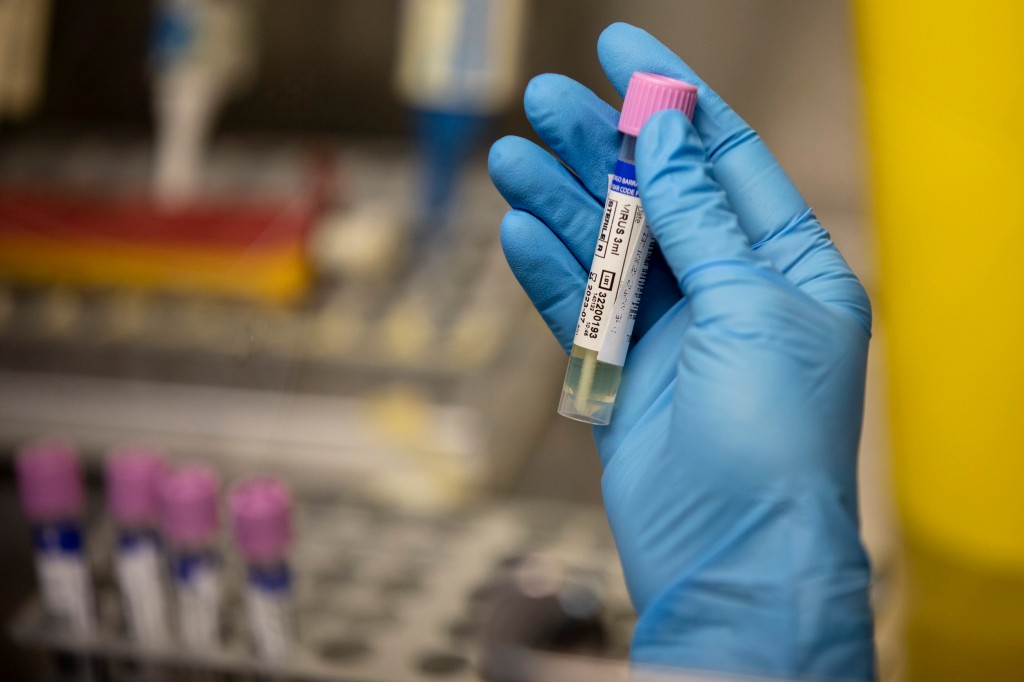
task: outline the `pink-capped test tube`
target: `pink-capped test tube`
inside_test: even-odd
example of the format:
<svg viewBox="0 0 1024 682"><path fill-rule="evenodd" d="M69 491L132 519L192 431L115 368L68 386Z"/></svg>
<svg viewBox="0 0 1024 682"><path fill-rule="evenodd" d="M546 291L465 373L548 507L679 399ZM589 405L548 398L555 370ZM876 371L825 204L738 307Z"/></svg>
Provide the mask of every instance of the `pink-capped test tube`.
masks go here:
<svg viewBox="0 0 1024 682"><path fill-rule="evenodd" d="M559 414L576 420L604 426L610 422L647 272L653 239L647 226L636 179L635 150L640 129L654 113L664 110L679 110L692 119L696 105L697 88L688 83L652 73L635 72L629 82L617 128L622 135L618 161L610 178L605 206L558 408Z"/></svg>
<svg viewBox="0 0 1024 682"><path fill-rule="evenodd" d="M82 526L84 495L81 472L77 452L71 444L61 441L50 440L31 443L22 447L16 456L15 467L21 505L31 523L37 570L43 607L56 626L78 636L86 637L95 633L97 625L93 590L91 582Z"/></svg>
<svg viewBox="0 0 1024 682"><path fill-rule="evenodd" d="M292 579L288 556L292 538L292 499L287 486L275 478L259 477L242 481L233 488L229 500L235 543L247 566L246 600L251 634L258 654L264 659L278 661L287 658L293 649L295 640Z"/></svg>
<svg viewBox="0 0 1024 682"><path fill-rule="evenodd" d="M159 485L169 470L158 452L143 448L125 448L113 452L107 460L105 470L107 511L115 526L116 542L114 563L129 631L134 639L144 644L155 646L167 646L171 639L170 616L168 606L165 556L159 534Z"/></svg>
<svg viewBox="0 0 1024 682"><path fill-rule="evenodd" d="M191 650L208 651L219 649L221 641L222 564L218 549L219 515L219 482L215 473L205 466L189 465L172 472L161 481L159 488L160 494L161 528L170 557L172 581L176 600L179 636L182 644Z"/></svg>

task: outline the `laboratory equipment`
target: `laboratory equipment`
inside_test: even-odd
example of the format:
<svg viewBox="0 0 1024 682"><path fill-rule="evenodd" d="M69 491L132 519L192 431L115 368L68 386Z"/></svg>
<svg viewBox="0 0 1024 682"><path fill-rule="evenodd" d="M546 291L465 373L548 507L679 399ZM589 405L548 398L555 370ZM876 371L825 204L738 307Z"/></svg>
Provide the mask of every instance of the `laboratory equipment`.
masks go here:
<svg viewBox="0 0 1024 682"><path fill-rule="evenodd" d="M232 490L229 501L235 543L246 564L246 604L250 631L257 653L266 660L283 661L292 653L295 641L293 607L293 579L287 555L292 541L292 502L290 493L282 482L268 478L253 478L240 483Z"/></svg>
<svg viewBox="0 0 1024 682"><path fill-rule="evenodd" d="M0 185L0 277L27 285L53 283L101 292L113 287L161 293L215 296L277 304L295 302L307 293L311 276L306 249L307 238L321 209L323 198L316 163L307 156L297 174L308 186L295 193L268 190L254 197L238 189L195 198L171 211L153 201L143 187L127 183L84 191L83 187L53 181L41 186L17 181ZM82 164L94 162L88 152Z"/></svg>
<svg viewBox="0 0 1024 682"><path fill-rule="evenodd" d="M413 122L420 155L420 195L418 220L420 237L444 231L452 217L449 213L467 159L485 132L491 120L512 98L517 86L525 6L524 0L406 0L403 5L395 83L399 97L413 110Z"/></svg>
<svg viewBox="0 0 1024 682"><path fill-rule="evenodd" d="M202 186L208 141L217 115L224 101L246 84L251 77L255 61L251 14L256 4L243 0L161 0L156 4L152 34L151 57L155 75L154 102L157 136L153 183L154 194L164 206L177 207L194 199Z"/></svg>
<svg viewBox="0 0 1024 682"><path fill-rule="evenodd" d="M0 167L0 234L0 274L9 262L32 271L0 286L9 304L0 333L0 438L19 442L40 432L59 432L81 443L87 452L107 451L126 442L141 442L243 472L275 451L293 454L273 461L273 471L296 484L368 489L400 504L452 504L484 486L505 484L516 472L552 417L540 397L556 390L562 360L502 260L496 230L480 229L499 217L502 204L481 168L466 169L464 201L448 227L452 243L435 257L392 270L392 264L368 263L343 274L304 271L305 235L318 228L317 196L339 196L357 212L367 203L407 215L416 199L415 156L402 145L370 142L325 145L323 154L340 172L311 176L309 144L238 136L214 145L207 160L205 186L222 198L165 213L132 199L120 204L105 199L115 185L132 198L145 192L146 140L103 140L73 135L5 140ZM103 189L67 191L81 200L59 211L41 195L29 210L5 212L5 197L23 196L16 187L83 187ZM46 225L78 225L74 232L40 232L32 259L20 258L15 237L33 238L29 215L54 217ZM105 255L89 248L88 235L140 236L115 243ZM54 262L61 263L57 286L40 276ZM159 239L174 234L181 247L154 249ZM105 277L101 282L70 281L74 272ZM219 225L239 238L210 242ZM87 168L89 175L76 181L70 167ZM402 313L412 308L416 316L402 326ZM232 216L254 217L244 228ZM432 295L420 299L425 281ZM132 222L146 215L160 220ZM310 181L326 184L321 193Z"/></svg>
<svg viewBox="0 0 1024 682"><path fill-rule="evenodd" d="M202 651L217 651L221 644L221 605L223 594L222 562L218 546L219 517L218 478L211 469L198 465L188 465L166 476L160 483L161 526L168 549L176 602L179 641L188 649Z"/></svg>
<svg viewBox="0 0 1024 682"><path fill-rule="evenodd" d="M96 637L84 642L48 628L37 605L29 599L11 625L14 639L26 647L82 650L106 662L115 682L123 679L121 662L153 662L183 678L193 671L301 680L408 680L415 682L443 679L467 682L480 680L479 666L489 659L486 645L521 645L527 650L566 651L564 638L550 637L552 631L575 632L592 644L594 628L601 630L601 646L585 650L620 663L626 659L634 619L607 524L601 508L529 499L494 500L451 513L407 512L342 495L294 489L295 539L290 555L296 623L294 647L288 659L269 660L253 654L245 596L248 589L246 559L236 552L225 552L223 638L216 649L195 650L178 647L164 653L142 648L119 628L118 619L105 612ZM570 596L574 585L586 586L586 594L597 596L599 602L562 600L585 608L570 613L556 603L559 595ZM538 564L551 567L562 577L552 593L537 592ZM508 605L524 615L513 629L504 627L501 614ZM525 573L537 601L509 581ZM100 598L107 600L112 586L100 585ZM101 545L90 549L101 554L110 550Z"/></svg>
<svg viewBox="0 0 1024 682"><path fill-rule="evenodd" d="M516 661L524 649L580 656L600 656L607 648L610 628L604 617L605 600L603 595L604 585L591 574L545 553L531 553L506 558L488 586L492 594L478 606L474 620L480 629L481 669L485 678L497 682L523 679L518 674Z"/></svg>
<svg viewBox="0 0 1024 682"><path fill-rule="evenodd" d="M39 441L22 447L15 462L19 494L23 510L31 522L40 594L48 624L77 638L87 638L96 633L95 605L82 525L84 494L77 454L70 444L59 441Z"/></svg>
<svg viewBox="0 0 1024 682"><path fill-rule="evenodd" d="M9 121L21 122L28 118L39 106L45 87L45 72L50 34L50 19L52 12L52 0L5 0L0 3L0 124Z"/></svg>
<svg viewBox="0 0 1024 682"><path fill-rule="evenodd" d="M610 422L648 268L652 241L637 187L635 161L636 136L651 115L664 109L678 109L692 119L697 97L697 88L689 83L653 74L637 72L630 79L617 129L623 134L618 160L610 178L605 206L558 408L560 414L580 421L604 425Z"/></svg>
<svg viewBox="0 0 1024 682"><path fill-rule="evenodd" d="M115 527L116 543L114 563L129 633L142 644L156 647L167 646L171 641L171 615L168 604L166 572L166 558L159 535L159 486L167 472L166 466L159 454L145 448L131 448L114 451L106 462L106 500L108 513Z"/></svg>

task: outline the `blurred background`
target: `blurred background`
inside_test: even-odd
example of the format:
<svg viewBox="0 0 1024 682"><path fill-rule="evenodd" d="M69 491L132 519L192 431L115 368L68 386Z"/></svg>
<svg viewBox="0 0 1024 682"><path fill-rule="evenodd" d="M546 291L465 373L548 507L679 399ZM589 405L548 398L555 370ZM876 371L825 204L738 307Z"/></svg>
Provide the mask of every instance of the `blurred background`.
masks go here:
<svg viewBox="0 0 1024 682"><path fill-rule="evenodd" d="M5 568L0 611L11 627L0 648L3 679L138 678L140 670L96 669L95 660L146 660L104 613L104 558L93 556L103 632L84 646L51 631L27 594L35 590L29 524L18 507L12 455L25 441L57 437L75 444L91 499L86 524L102 527L100 466L113 447L143 443L176 462L202 460L228 480L256 471L289 480L301 509L298 529L314 545L373 542L385 523L412 538L423 519L457 538L432 548L435 573L460 561L467 591L489 585L528 625L482 636L622 659L632 617L614 569L590 594L603 608L585 615L521 596L508 580L553 517L568 525L540 543L569 576L615 563L600 512L600 470L588 428L554 415L565 358L512 279L496 241L504 204L486 178L486 146L503 133L531 136L519 99L530 75L567 73L619 106L596 61L595 38L613 20L644 26L677 52L755 128L772 148L866 286L878 310L861 459L863 532L873 563L882 680L1019 679L1024 662L1024 508L1016 492L1024 475L1021 340L1020 217L1005 216L1007 197L1023 178L1020 132L1022 51L1013 41L1024 21L1011 2L984 3L969 16L916 2L892 11L881 0L635 0L490 0L163 0L0 0L0 480ZM299 678L475 679L438 591L436 598L403 596L387 632L365 621L347 624L348 640L310 638L313 652L285 672ZM219 657L187 660L200 669L248 676L243 644ZM370 582L403 566L403 545L352 570ZM957 238L966 223L992 241L982 257ZM352 522L349 531L316 522L319 505ZM947 151L966 148L977 156L953 173ZM69 649L79 658L70 668L52 654ZM340 599L377 600L350 586ZM104 553L101 529L89 552Z"/></svg>

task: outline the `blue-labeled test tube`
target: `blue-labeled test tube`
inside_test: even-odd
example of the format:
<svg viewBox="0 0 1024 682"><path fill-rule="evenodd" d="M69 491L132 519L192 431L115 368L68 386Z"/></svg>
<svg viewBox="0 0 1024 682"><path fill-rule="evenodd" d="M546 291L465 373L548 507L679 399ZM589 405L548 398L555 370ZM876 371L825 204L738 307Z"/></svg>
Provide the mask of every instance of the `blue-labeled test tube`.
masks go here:
<svg viewBox="0 0 1024 682"><path fill-rule="evenodd" d="M169 554L173 589L177 609L178 631L181 644L189 650L203 652L217 651L221 643L221 605L223 592L222 563L218 548L219 514L218 502L219 482L213 471L203 466L190 465L173 472L163 479L160 486L161 526Z"/></svg>
<svg viewBox="0 0 1024 682"><path fill-rule="evenodd" d="M229 499L235 543L246 564L247 576L245 598L252 641L259 656L268 661L283 661L293 652L295 641L292 578L288 555L292 539L292 500L288 489L281 481L271 478L252 478L240 483L233 489Z"/></svg>
<svg viewBox="0 0 1024 682"><path fill-rule="evenodd" d="M421 174L423 226L428 232L440 233L452 219L452 209L463 167L494 118L511 100L519 85L518 75L526 6L525 0L407 0L402 3L401 22L397 45L395 84L398 96L411 108L422 170Z"/></svg>
<svg viewBox="0 0 1024 682"><path fill-rule="evenodd" d="M150 450L135 448L116 451L108 459L106 465L106 495L107 509L115 528L115 542L114 563L129 633L132 638L146 646L164 647L171 643L171 628L166 575L166 559L159 533L159 486L168 471L160 455Z"/></svg>
<svg viewBox="0 0 1024 682"><path fill-rule="evenodd" d="M614 173L610 176L607 198L558 408L559 414L577 420L604 426L610 422L645 280L653 239L647 226L636 180L635 157L636 138L642 126L655 112L672 109L683 111L692 120L698 89L690 84L655 74L635 72L629 83L618 125L622 138L619 156Z"/></svg>
<svg viewBox="0 0 1024 682"><path fill-rule="evenodd" d="M57 628L79 637L88 637L95 634L97 625L94 598L85 546L81 517L84 509L84 493L80 467L76 451L70 444L58 441L41 441L24 446L18 453L15 465L21 504L32 525L32 533L42 604L47 615Z"/></svg>

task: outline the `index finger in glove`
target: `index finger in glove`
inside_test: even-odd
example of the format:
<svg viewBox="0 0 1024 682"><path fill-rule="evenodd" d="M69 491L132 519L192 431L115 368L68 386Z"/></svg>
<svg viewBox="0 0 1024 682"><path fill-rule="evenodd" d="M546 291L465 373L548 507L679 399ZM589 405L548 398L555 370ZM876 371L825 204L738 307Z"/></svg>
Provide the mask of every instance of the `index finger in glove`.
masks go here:
<svg viewBox="0 0 1024 682"><path fill-rule="evenodd" d="M569 166L592 195L600 201L604 200L608 182L608 175L613 169L620 142L620 136L617 130L618 112L583 85L565 76L557 74L542 74L531 79L524 95L524 109L528 120L543 142Z"/></svg>

